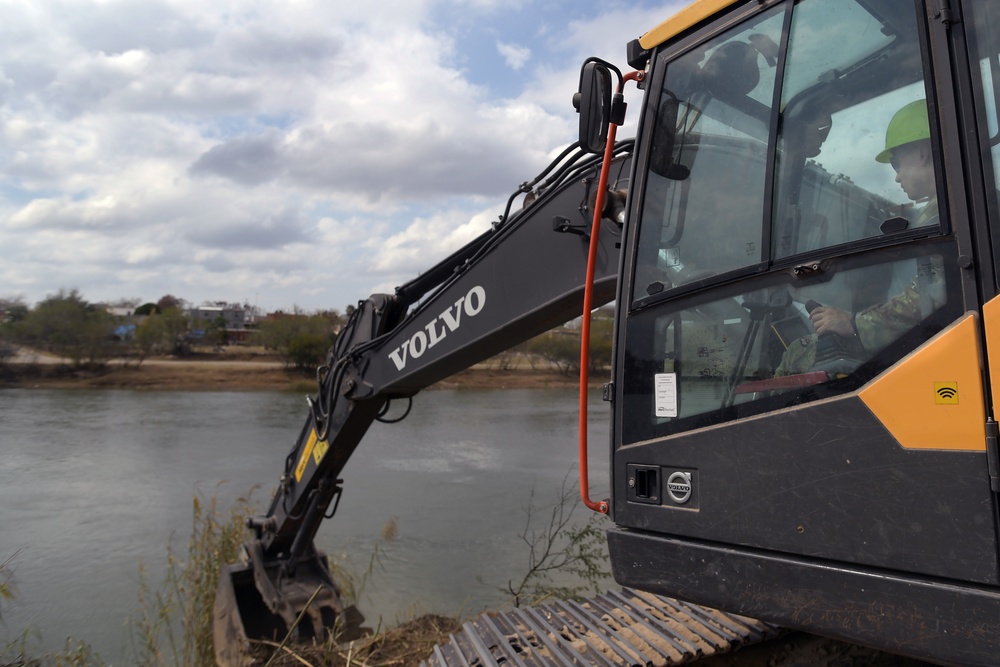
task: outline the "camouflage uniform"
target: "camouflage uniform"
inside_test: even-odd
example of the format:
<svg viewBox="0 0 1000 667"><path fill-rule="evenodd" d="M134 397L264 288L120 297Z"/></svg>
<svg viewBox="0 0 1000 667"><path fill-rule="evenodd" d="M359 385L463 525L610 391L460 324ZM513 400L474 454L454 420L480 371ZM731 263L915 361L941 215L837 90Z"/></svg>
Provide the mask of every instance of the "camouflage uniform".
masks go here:
<svg viewBox="0 0 1000 667"><path fill-rule="evenodd" d="M809 334L793 341L785 351L781 362L774 372L775 377L804 373L812 369L815 364L817 342L818 338L817 334Z"/></svg>
<svg viewBox="0 0 1000 667"><path fill-rule="evenodd" d="M917 274L902 293L883 303L872 306L855 314L851 319L857 342L852 346L858 351L860 359L868 358L889 345L944 304L946 300L943 263L938 255L918 259ZM775 375L784 375L800 373L815 369L818 335L812 334L800 338L792 343L786 351ZM916 222L916 226L931 224L938 215L937 200L932 198L925 206ZM851 348L851 340L846 343Z"/></svg>
<svg viewBox="0 0 1000 667"><path fill-rule="evenodd" d="M945 303L944 275L943 264L939 256L918 258L917 274L903 292L884 303L872 306L856 314L853 319L854 328L866 352L871 355L886 347ZM938 216L937 198L930 200L923 209L914 226L924 226L932 223Z"/></svg>

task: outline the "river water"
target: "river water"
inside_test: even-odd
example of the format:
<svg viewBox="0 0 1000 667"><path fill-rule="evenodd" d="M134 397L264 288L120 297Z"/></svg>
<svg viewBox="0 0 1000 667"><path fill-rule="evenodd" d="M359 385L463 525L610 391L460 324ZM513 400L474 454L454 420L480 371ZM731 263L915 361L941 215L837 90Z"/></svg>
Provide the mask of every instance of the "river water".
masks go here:
<svg viewBox="0 0 1000 667"><path fill-rule="evenodd" d="M67 637L88 642L106 661L127 665L133 655L130 621L138 612L140 566L154 585L165 575L168 545L183 555L190 534L193 496L214 497L224 509L249 492L263 510L305 416L306 402L299 395L274 393L0 390L0 563L17 553L13 569L17 598L0 609L0 636L5 644L30 627L34 635L29 645L39 652L62 649ZM360 575L367 570L377 543L381 564L366 583L360 605L370 625L389 624L426 612L468 616L506 601L496 588L526 572L527 550L519 541L531 493L538 508L555 502L567 473L576 478L577 398L574 390L464 390L426 391L415 398L411 415L398 425L375 424L343 471L345 492L336 516L322 525L316 544ZM608 406L591 396L591 497L608 495ZM397 535L390 543L382 540L383 526L394 521ZM577 508L581 522L590 512Z"/></svg>

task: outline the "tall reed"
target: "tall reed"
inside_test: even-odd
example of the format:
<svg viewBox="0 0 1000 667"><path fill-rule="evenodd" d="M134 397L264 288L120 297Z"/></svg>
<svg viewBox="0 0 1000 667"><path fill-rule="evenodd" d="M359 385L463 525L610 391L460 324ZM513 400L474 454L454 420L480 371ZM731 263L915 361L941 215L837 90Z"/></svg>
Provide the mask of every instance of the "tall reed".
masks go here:
<svg viewBox="0 0 1000 667"><path fill-rule="evenodd" d="M192 528L186 552L182 557L169 547L166 578L157 589L150 586L144 571L140 567L140 594L138 615L133 624L136 655L139 664L150 667L182 666L187 667L214 667L212 612L221 566L237 561L240 545L248 538L244 520L252 513L249 497L239 499L228 513L220 513L215 496L207 500L194 496Z"/></svg>

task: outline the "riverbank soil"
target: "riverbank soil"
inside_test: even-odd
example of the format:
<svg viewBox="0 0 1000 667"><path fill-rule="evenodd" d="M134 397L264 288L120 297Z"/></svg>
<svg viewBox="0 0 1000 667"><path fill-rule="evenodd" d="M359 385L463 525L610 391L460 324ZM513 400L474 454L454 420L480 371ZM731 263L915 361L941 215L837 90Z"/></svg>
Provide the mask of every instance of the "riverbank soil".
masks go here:
<svg viewBox="0 0 1000 667"><path fill-rule="evenodd" d="M255 348L229 348L224 352L204 352L182 357L158 357L137 361L114 360L103 366L94 368L76 367L66 361L34 353L23 353L13 360L0 364L0 387L19 388L97 389L102 388L202 391L290 391L309 393L315 391L315 372L287 368L278 355ZM578 377L549 368L535 368L526 363L516 368L501 370L486 364L473 367L443 380L430 388L506 389L511 388L569 388L578 386ZM591 384L598 388L607 378L599 378Z"/></svg>
<svg viewBox="0 0 1000 667"><path fill-rule="evenodd" d="M279 364L273 365L250 362L223 362L161 361L151 360L138 365L110 365L99 368L76 367L62 364L6 364L0 367L0 386L14 388L87 389L149 389L225 391L258 390L288 390L299 384L304 384L311 378L303 373L286 370Z"/></svg>

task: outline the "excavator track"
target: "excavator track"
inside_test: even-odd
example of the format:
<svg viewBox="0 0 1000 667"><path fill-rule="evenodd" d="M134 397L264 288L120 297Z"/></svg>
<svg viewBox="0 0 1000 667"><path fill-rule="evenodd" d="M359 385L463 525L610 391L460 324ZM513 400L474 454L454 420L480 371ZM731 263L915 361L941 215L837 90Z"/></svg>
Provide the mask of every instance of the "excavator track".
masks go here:
<svg viewBox="0 0 1000 667"><path fill-rule="evenodd" d="M431 656L420 667L524 667L560 665L578 667L582 665L652 667L683 664L777 637L783 630L764 622L657 595L626 589L593 597L581 602L560 601L536 607L519 608L505 613L487 614L464 624L461 631L453 634L448 643L436 646Z"/></svg>

